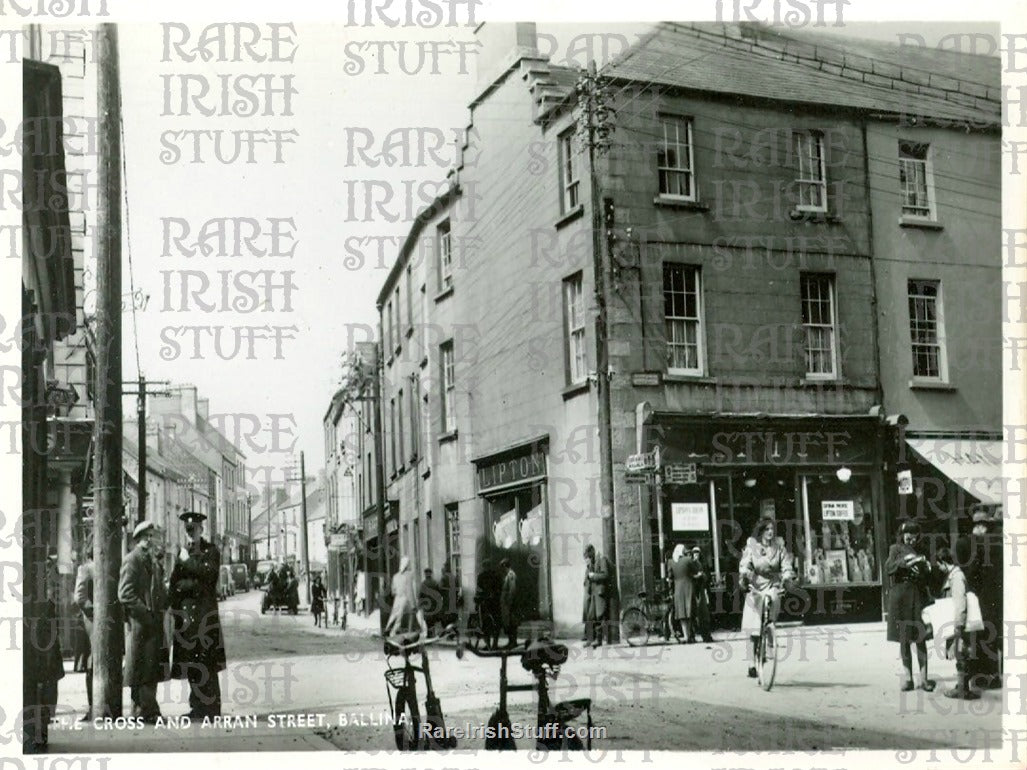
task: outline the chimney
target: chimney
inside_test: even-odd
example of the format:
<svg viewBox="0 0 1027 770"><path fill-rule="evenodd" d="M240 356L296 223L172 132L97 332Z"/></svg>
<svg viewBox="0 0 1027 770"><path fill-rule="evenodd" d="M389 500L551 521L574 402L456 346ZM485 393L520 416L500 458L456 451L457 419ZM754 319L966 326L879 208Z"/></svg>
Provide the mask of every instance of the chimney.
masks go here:
<svg viewBox="0 0 1027 770"><path fill-rule="evenodd" d="M523 58L539 58L536 27L534 22L482 22L474 32L480 45L477 50L476 63L476 88L479 93L492 85L504 72Z"/></svg>
<svg viewBox="0 0 1027 770"><path fill-rule="evenodd" d="M209 421L209 398L204 398L202 399L197 399L196 405L197 413L204 421Z"/></svg>

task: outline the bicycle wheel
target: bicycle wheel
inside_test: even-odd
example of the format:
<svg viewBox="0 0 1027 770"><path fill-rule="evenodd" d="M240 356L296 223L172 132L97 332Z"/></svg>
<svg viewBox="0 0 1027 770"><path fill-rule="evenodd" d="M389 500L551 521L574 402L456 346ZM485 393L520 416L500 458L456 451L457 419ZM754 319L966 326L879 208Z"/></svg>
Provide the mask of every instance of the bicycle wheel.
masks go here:
<svg viewBox="0 0 1027 770"><path fill-rule="evenodd" d="M759 681L764 691L769 691L773 685L777 667L778 647L776 637L776 631L773 623L767 623L764 627L760 643L759 658Z"/></svg>
<svg viewBox="0 0 1027 770"><path fill-rule="evenodd" d="M396 693L394 717L394 731L396 746L401 751L417 751L419 742L420 726L419 712L416 700L416 693L414 689L405 686L398 689Z"/></svg>
<svg viewBox="0 0 1027 770"><path fill-rule="evenodd" d="M636 647L645 645L648 641L649 635L649 619L643 610L637 607L630 607L621 614L620 628L622 637L626 640L629 646Z"/></svg>

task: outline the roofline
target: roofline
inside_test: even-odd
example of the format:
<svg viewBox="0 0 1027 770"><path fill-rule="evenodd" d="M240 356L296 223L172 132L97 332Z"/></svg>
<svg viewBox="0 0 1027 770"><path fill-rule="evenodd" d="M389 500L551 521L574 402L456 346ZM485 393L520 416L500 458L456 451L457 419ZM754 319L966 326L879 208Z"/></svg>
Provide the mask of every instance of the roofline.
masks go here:
<svg viewBox="0 0 1027 770"><path fill-rule="evenodd" d="M376 308L380 311L394 284L405 264L411 248L428 222L438 214L447 209L451 204L454 198L458 197L462 191L458 182L449 179L449 185L445 191L439 195L425 208L420 211L414 219L406 238L400 248L399 254L388 274L376 299Z"/></svg>

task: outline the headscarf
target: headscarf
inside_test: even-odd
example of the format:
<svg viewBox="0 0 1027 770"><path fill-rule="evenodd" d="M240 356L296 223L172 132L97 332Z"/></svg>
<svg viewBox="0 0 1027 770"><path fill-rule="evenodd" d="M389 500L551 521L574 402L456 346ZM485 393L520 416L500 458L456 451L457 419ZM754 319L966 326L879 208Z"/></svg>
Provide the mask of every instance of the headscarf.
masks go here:
<svg viewBox="0 0 1027 770"><path fill-rule="evenodd" d="M672 555L672 560L676 562L680 560L683 556L685 552L685 546L680 543L675 546Z"/></svg>

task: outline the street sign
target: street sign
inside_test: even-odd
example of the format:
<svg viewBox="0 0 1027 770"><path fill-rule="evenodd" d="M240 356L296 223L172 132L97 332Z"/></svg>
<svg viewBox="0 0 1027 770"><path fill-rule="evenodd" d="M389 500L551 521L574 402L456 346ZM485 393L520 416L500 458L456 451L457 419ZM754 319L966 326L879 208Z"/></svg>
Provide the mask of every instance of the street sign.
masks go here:
<svg viewBox="0 0 1027 770"><path fill-rule="evenodd" d="M652 473L644 471L636 472L629 471L625 473L625 483L630 484L644 484L649 482L652 478Z"/></svg>
<svg viewBox="0 0 1027 770"><path fill-rule="evenodd" d="M643 471L655 470L656 466L656 458L653 452L641 453L629 455L625 463L626 471L630 473L645 472Z"/></svg>
<svg viewBox="0 0 1027 770"><path fill-rule="evenodd" d="M330 536L329 546L337 548L344 547L349 543L349 535L346 533L332 533Z"/></svg>
<svg viewBox="0 0 1027 770"><path fill-rule="evenodd" d="M697 476L697 467L695 463L688 463L686 464L669 464L663 467L664 476L663 480L665 484L694 484L698 483Z"/></svg>

